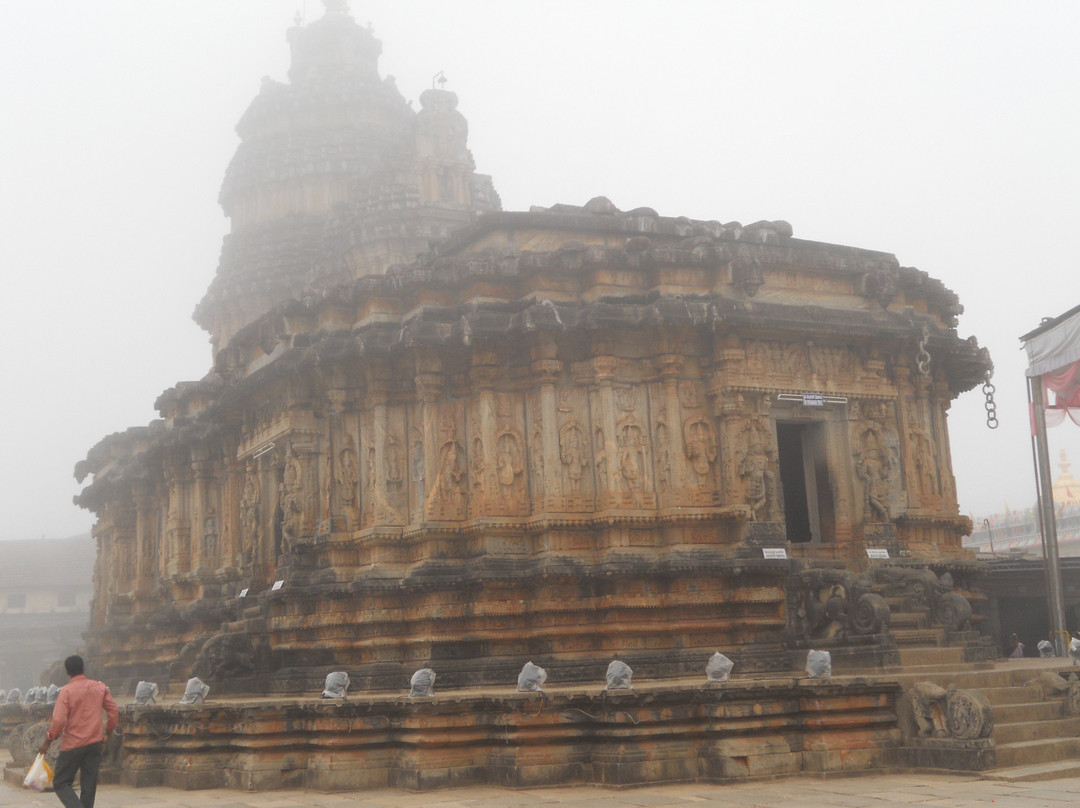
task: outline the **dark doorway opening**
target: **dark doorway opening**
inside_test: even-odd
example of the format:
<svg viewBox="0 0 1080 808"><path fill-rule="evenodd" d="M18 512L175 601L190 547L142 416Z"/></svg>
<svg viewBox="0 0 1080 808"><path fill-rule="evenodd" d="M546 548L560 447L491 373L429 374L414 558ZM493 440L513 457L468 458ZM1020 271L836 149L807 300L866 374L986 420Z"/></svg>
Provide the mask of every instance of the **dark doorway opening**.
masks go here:
<svg viewBox="0 0 1080 808"><path fill-rule="evenodd" d="M803 446L803 434L807 425L777 423L777 438L780 479L788 541L794 542L808 542L814 538L811 522Z"/></svg>
<svg viewBox="0 0 1080 808"><path fill-rule="evenodd" d="M824 425L820 423L781 423L776 424L780 482L788 540L794 543L820 541L831 531L834 521L831 484L828 471Z"/></svg>

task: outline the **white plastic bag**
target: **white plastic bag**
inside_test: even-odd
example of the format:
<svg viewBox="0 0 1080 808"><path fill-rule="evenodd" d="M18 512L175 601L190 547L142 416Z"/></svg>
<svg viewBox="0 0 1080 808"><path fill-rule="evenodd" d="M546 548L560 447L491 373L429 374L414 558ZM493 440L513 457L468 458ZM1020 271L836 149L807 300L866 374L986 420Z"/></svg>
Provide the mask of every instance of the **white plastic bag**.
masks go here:
<svg viewBox="0 0 1080 808"><path fill-rule="evenodd" d="M39 753L28 771L23 782L23 786L32 790L41 792L46 790L51 785L53 778L53 771L43 755Z"/></svg>
<svg viewBox="0 0 1080 808"><path fill-rule="evenodd" d="M411 678L410 687L410 698L416 698L433 697L433 687L436 676L436 672L429 668L425 668L416 671Z"/></svg>
<svg viewBox="0 0 1080 808"><path fill-rule="evenodd" d="M633 689L631 682L633 671L627 664L619 660L614 660L609 664L606 675L607 684L604 690L629 689Z"/></svg>
<svg viewBox="0 0 1080 808"><path fill-rule="evenodd" d="M546 670L530 661L524 665L518 678L517 689L520 692L542 692L542 688L547 676Z"/></svg>
<svg viewBox="0 0 1080 808"><path fill-rule="evenodd" d="M331 672L326 676L322 698L327 699L345 699L347 696L347 691L350 684L350 678L346 672Z"/></svg>
<svg viewBox="0 0 1080 808"><path fill-rule="evenodd" d="M734 664L729 658L717 651L710 659L706 666L707 683L722 683L729 680Z"/></svg>
<svg viewBox="0 0 1080 808"><path fill-rule="evenodd" d="M202 704L210 688L206 685L197 677L192 677L187 683L184 694L178 704Z"/></svg>
<svg viewBox="0 0 1080 808"><path fill-rule="evenodd" d="M806 667L806 672L809 678L830 678L832 673L830 652L818 650L809 650Z"/></svg>
<svg viewBox="0 0 1080 808"><path fill-rule="evenodd" d="M156 704L156 698L159 693L159 689L156 683L144 681L139 681L136 687L135 694L135 704L141 705Z"/></svg>

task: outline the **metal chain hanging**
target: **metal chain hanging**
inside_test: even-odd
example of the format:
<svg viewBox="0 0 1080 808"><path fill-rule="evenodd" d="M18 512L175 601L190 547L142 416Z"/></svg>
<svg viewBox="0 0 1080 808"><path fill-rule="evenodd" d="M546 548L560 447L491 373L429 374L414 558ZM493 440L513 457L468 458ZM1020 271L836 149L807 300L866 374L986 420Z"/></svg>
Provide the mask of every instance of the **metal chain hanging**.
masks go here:
<svg viewBox="0 0 1080 808"><path fill-rule="evenodd" d="M929 339L929 329L927 325L923 325L922 332L922 336L918 346L918 350L916 358L917 366L919 372L926 377L930 377L930 367L931 357L927 350L927 346Z"/></svg>
<svg viewBox="0 0 1080 808"><path fill-rule="evenodd" d="M994 398L996 389L992 382L993 370L988 370L985 381L982 387L982 391L985 397L986 422L988 429L996 429L998 426L998 419L996 413L996 404Z"/></svg>

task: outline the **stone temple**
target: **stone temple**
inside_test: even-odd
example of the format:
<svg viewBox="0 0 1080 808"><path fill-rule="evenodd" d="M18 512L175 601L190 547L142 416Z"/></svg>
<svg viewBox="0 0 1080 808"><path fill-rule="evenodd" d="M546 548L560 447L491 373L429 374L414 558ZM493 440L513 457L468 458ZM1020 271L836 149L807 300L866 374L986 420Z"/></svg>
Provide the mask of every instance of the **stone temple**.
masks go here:
<svg viewBox="0 0 1080 808"><path fill-rule="evenodd" d="M623 212L605 198L520 212L503 211L491 178L477 173L454 93L427 89L416 112L377 67L381 44L337 2L318 21L291 29L289 82L266 81L237 126L241 140L219 199L231 222L216 275L194 317L211 334L213 365L202 380L179 383L157 399L161 420L106 437L78 464L79 504L95 513L97 551L89 654L116 692L141 679L175 684L199 674L216 692L317 693L327 671L348 671L355 691L401 690L415 669L431 666L445 686L512 685L526 660L546 667L551 682L599 682L614 656L631 664L639 679L699 675L712 652L723 651L744 673L800 670L810 648L831 649L835 668L896 664L899 633L889 616L906 596L974 660L987 650L971 626L980 609L950 462L947 417L952 399L982 382L991 368L987 352L955 330L962 306L945 286L887 253L796 238L787 222L725 223L664 216L646 207Z"/></svg>

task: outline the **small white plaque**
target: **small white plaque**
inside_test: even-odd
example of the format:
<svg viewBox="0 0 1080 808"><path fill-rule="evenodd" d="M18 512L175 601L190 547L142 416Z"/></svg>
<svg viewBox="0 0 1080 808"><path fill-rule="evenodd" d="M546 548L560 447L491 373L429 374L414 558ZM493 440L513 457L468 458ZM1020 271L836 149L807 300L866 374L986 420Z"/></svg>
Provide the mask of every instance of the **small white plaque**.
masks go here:
<svg viewBox="0 0 1080 808"><path fill-rule="evenodd" d="M887 549L881 548L867 548L867 556L871 559L887 559L890 557Z"/></svg>
<svg viewBox="0 0 1080 808"><path fill-rule="evenodd" d="M277 591L281 589L284 583L284 580L277 580L272 586L271 591Z"/></svg>
<svg viewBox="0 0 1080 808"><path fill-rule="evenodd" d="M243 588L239 593L237 597L242 598L246 597L249 591L249 588Z"/></svg>
<svg viewBox="0 0 1080 808"><path fill-rule="evenodd" d="M784 548L762 548L763 556L766 559L787 559L786 549Z"/></svg>
<svg viewBox="0 0 1080 808"><path fill-rule="evenodd" d="M825 403L824 395L821 393L808 392L802 394L802 404L806 407L823 407Z"/></svg>

